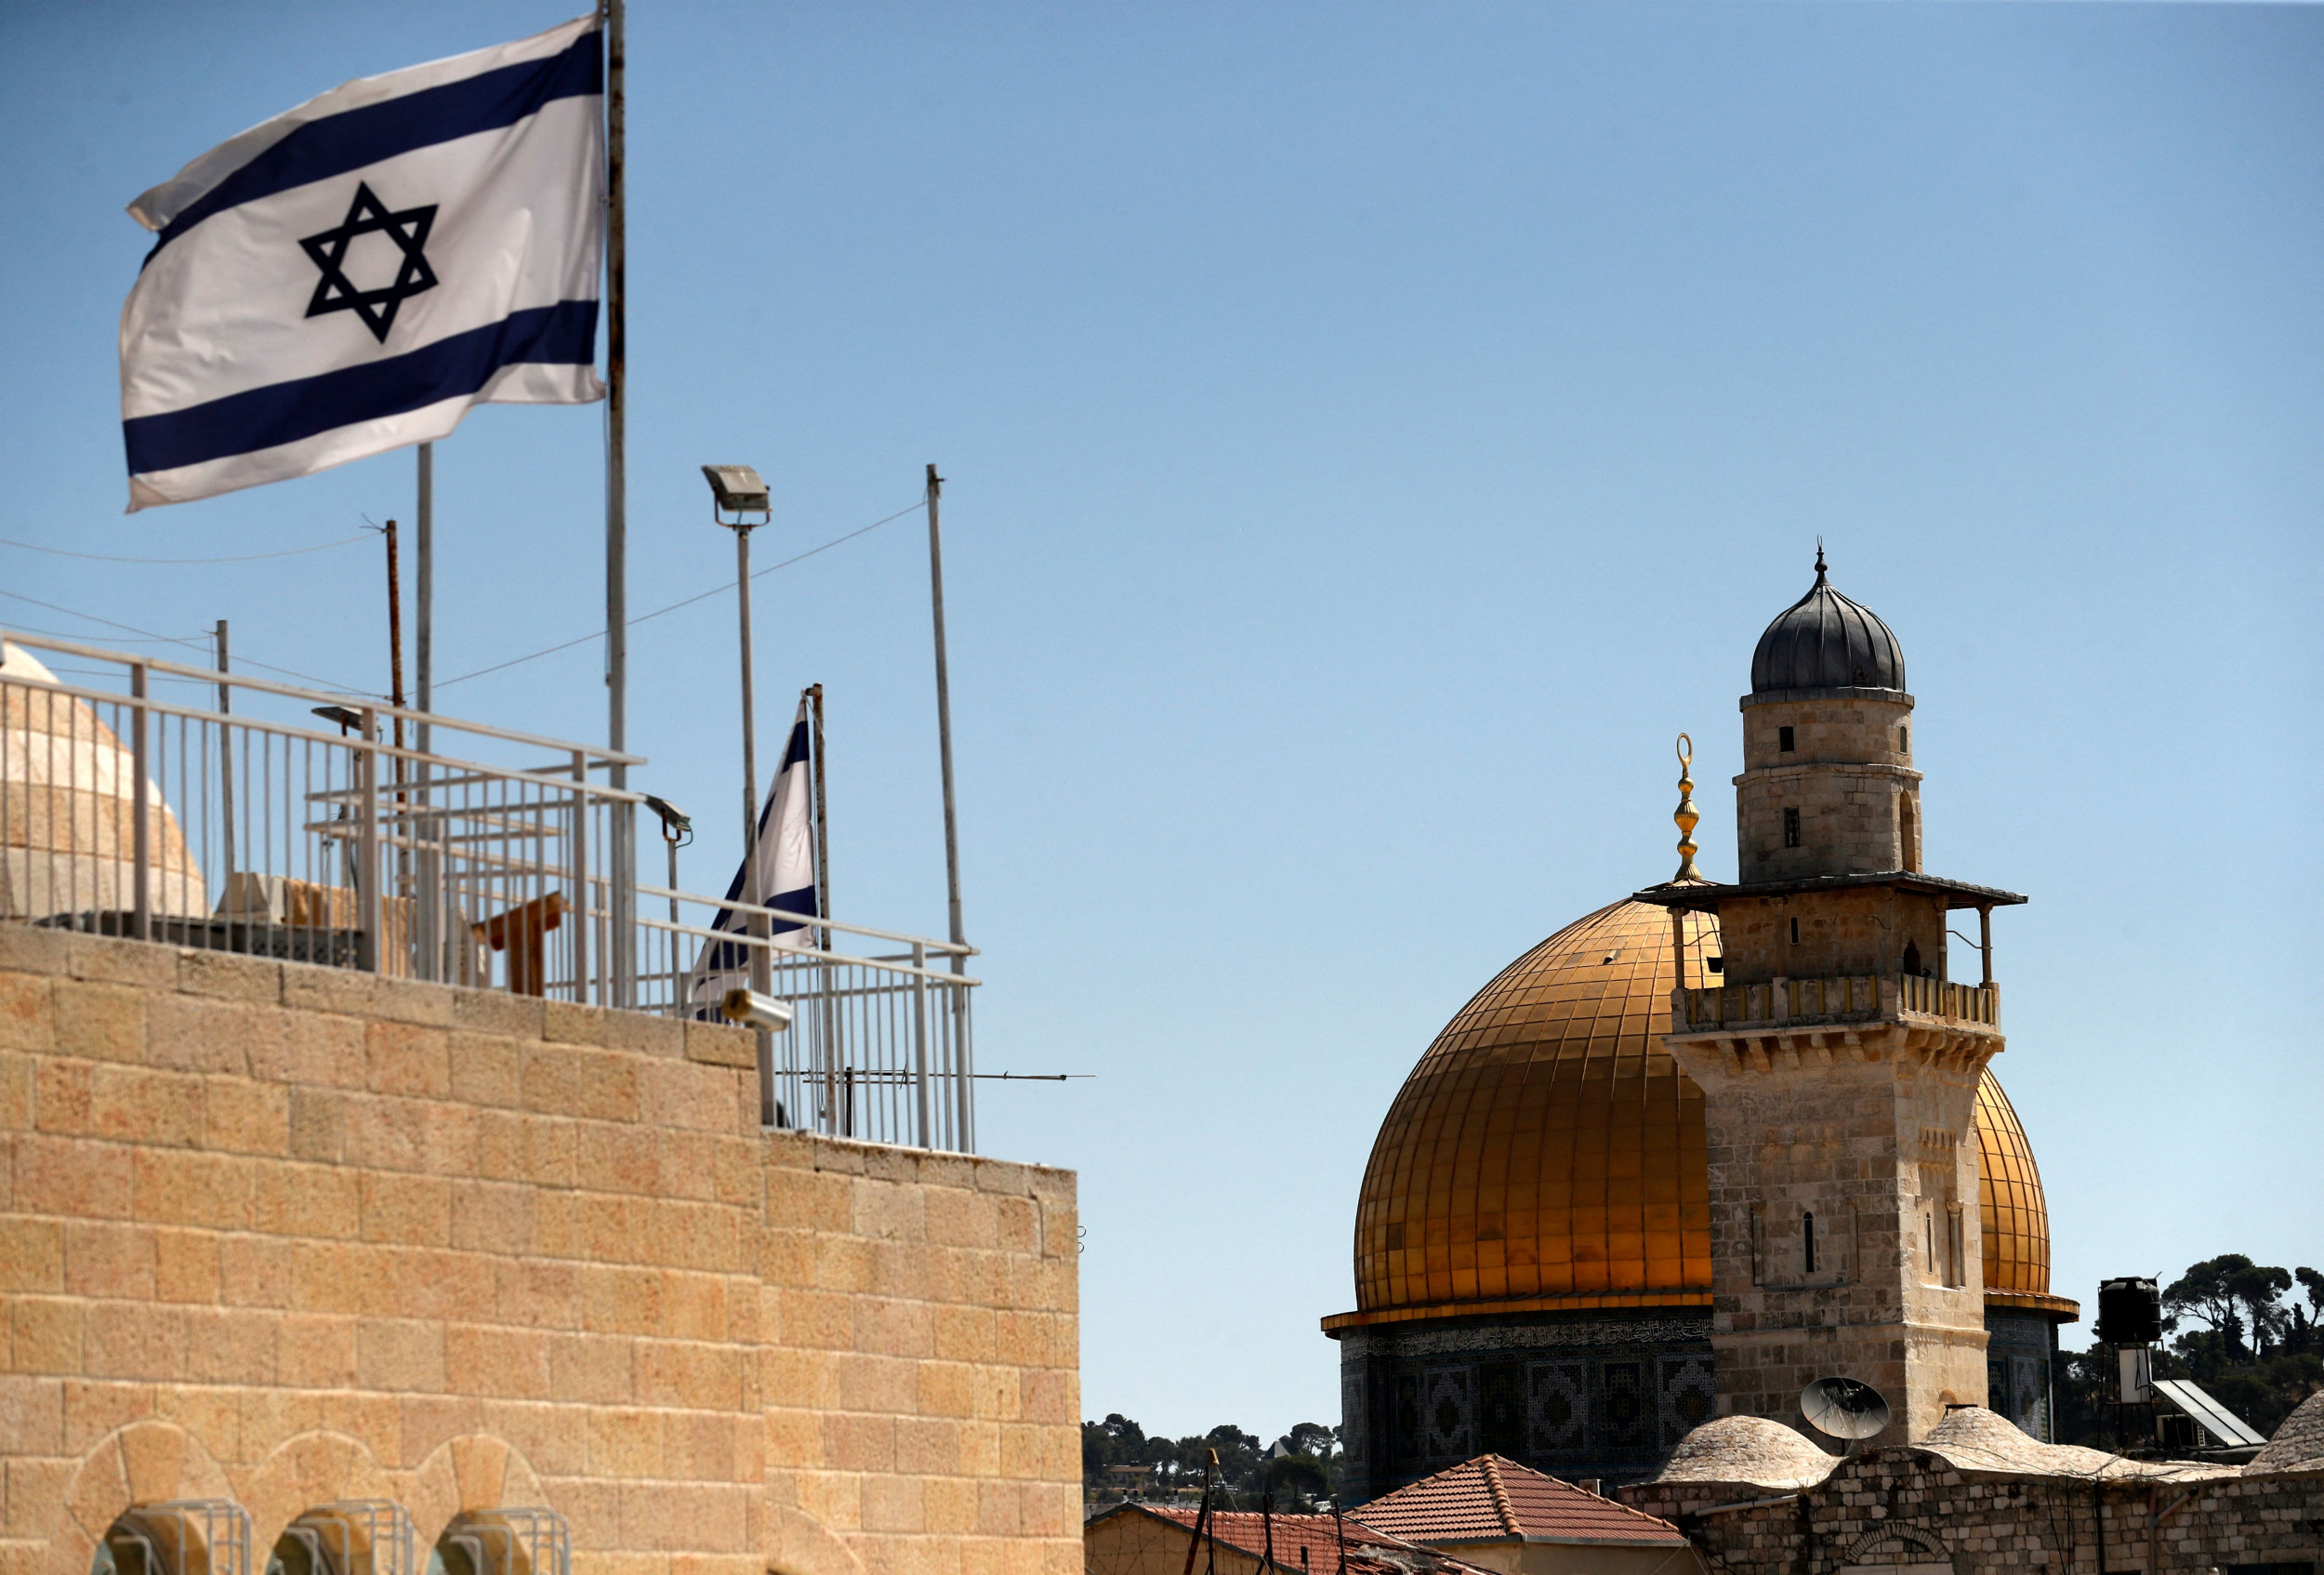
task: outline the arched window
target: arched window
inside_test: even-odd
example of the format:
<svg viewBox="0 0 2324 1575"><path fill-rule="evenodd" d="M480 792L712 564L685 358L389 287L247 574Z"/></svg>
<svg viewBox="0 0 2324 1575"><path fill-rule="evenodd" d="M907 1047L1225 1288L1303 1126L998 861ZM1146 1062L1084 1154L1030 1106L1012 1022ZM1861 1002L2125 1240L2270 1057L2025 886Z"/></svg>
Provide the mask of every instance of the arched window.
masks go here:
<svg viewBox="0 0 2324 1575"><path fill-rule="evenodd" d="M408 1514L396 1502L375 1500L337 1502L306 1511L287 1526L271 1552L266 1575L415 1575L415 1532Z"/></svg>
<svg viewBox="0 0 2324 1575"><path fill-rule="evenodd" d="M446 1528L431 1553L427 1575L570 1575L570 1535L565 1518L552 1510L526 1507L503 1507L462 1513Z"/></svg>
<svg viewBox="0 0 2324 1575"><path fill-rule="evenodd" d="M133 1506L112 1521L92 1557L91 1575L248 1575L250 1526L247 1515L229 1500L178 1501Z"/></svg>
<svg viewBox="0 0 2324 1575"><path fill-rule="evenodd" d="M1804 1273L1813 1276L1816 1271L1816 1248L1815 1217L1812 1211L1802 1213L1802 1236Z"/></svg>

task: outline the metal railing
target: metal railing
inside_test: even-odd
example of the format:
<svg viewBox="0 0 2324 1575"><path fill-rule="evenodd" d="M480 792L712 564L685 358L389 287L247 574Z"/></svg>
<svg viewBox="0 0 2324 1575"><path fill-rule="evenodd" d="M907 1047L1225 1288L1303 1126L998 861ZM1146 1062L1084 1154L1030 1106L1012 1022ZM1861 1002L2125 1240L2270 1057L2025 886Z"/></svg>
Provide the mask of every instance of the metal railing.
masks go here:
<svg viewBox="0 0 2324 1575"><path fill-rule="evenodd" d="M756 962L763 969L761 989L791 1004L794 1017L786 1032L762 1037L762 1063L772 1070L761 1090L766 1123L964 1152L974 1149L971 992L981 982L961 971L975 948L845 922L652 887L640 887L639 992L640 1008L699 1020L714 1019L726 986L746 983ZM713 928L720 914L733 915L730 928Z"/></svg>
<svg viewBox="0 0 2324 1575"><path fill-rule="evenodd" d="M1683 1030L1875 1020L1905 1013L1998 1026L1998 987L1901 974L1776 979L1763 984L1680 988L1672 997Z"/></svg>
<svg viewBox="0 0 2324 1575"><path fill-rule="evenodd" d="M640 917L634 859L640 794L608 785L612 766L641 767L643 759L430 713L13 632L0 680L0 919L686 1017L716 1017L709 953L763 959L759 987L791 1004L792 1027L761 1039L762 1083L770 1122L870 1140L967 1150L974 1143L968 946L652 887L642 892L667 913Z"/></svg>

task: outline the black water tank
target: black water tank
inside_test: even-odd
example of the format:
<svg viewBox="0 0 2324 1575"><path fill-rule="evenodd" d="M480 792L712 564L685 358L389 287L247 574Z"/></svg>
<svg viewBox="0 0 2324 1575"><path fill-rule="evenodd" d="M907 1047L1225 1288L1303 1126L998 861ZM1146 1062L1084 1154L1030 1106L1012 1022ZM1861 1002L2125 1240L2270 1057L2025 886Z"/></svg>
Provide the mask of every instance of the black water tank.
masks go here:
<svg viewBox="0 0 2324 1575"><path fill-rule="evenodd" d="M2101 1343L2117 1345L2149 1345L2160 1343L2162 1335L2160 1297L2156 1280L2150 1278L2126 1277L2101 1281L2098 1293L2098 1317L2093 1332Z"/></svg>

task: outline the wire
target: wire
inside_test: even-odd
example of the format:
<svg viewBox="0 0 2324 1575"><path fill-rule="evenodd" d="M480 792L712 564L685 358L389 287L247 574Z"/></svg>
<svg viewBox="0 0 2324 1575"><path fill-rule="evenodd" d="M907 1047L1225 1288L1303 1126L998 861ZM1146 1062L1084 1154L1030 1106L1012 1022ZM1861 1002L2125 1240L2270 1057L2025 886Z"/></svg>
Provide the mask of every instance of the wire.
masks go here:
<svg viewBox="0 0 2324 1575"><path fill-rule="evenodd" d="M853 530L793 557L751 573L753 581L811 558L923 508L924 498L881 519ZM466 681L535 660L604 637L603 628L533 653L433 683L437 691ZM732 586L721 585L627 621L624 628L631 628L722 593Z"/></svg>
<svg viewBox="0 0 2324 1575"><path fill-rule="evenodd" d="M195 640L161 636L152 631L0 589L0 595L143 637L150 642L176 644L208 655L212 650L206 643ZM301 671L279 667L244 657L243 661L245 666L300 679L348 696L371 696L371 692Z"/></svg>
<svg viewBox="0 0 2324 1575"><path fill-rule="evenodd" d="M0 537L0 545L63 557L115 563L169 565L195 565L241 562L278 558L324 550L364 541L367 537L360 536L313 546L263 553L213 558L153 558L110 556L73 551Z"/></svg>

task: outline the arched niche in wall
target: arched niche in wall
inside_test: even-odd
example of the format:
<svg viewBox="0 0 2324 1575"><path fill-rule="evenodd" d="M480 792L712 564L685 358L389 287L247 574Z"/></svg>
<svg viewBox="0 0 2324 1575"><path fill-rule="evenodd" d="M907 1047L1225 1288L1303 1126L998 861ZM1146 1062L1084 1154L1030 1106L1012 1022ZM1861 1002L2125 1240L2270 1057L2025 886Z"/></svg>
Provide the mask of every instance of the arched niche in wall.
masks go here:
<svg viewBox="0 0 2324 1575"><path fill-rule="evenodd" d="M411 1517L400 1504L383 1499L335 1502L306 1510L287 1525L271 1550L264 1575L415 1575L415 1534Z"/></svg>
<svg viewBox="0 0 2324 1575"><path fill-rule="evenodd" d="M426 1575L570 1575L570 1534L564 1516L546 1508L511 1506L462 1512L448 1524L431 1552Z"/></svg>
<svg viewBox="0 0 2324 1575"><path fill-rule="evenodd" d="M96 1545L89 1575L249 1575L250 1519L239 1506L227 1500L187 1500L132 1505L112 1521Z"/></svg>

